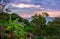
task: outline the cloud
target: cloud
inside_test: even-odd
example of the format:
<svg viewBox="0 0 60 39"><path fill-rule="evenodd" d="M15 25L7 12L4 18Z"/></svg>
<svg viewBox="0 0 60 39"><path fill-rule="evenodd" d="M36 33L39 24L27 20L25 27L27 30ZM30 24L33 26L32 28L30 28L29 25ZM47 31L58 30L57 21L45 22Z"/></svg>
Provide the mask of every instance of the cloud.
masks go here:
<svg viewBox="0 0 60 39"><path fill-rule="evenodd" d="M43 12L47 12L49 15L49 17L56 17L60 16L60 11L45 11ZM40 11L36 12L39 14L40 12L40 15L43 11L39 12Z"/></svg>
<svg viewBox="0 0 60 39"><path fill-rule="evenodd" d="M39 5L27 4L20 3L18 4L12 4L12 6L22 8L28 8L32 7L39 8L41 6Z"/></svg>
<svg viewBox="0 0 60 39"><path fill-rule="evenodd" d="M56 17L60 16L60 11L51 11L53 12L48 12L49 16L52 17Z"/></svg>
<svg viewBox="0 0 60 39"><path fill-rule="evenodd" d="M30 4L29 3L26 3L24 2L24 3L21 2L21 3L20 2L19 3L13 3L11 4L11 8L10 8L12 11L20 15L21 16L25 18L25 17L27 18L33 16L31 14L38 13L38 10L40 13L41 11L47 11L49 15L49 17L57 17L57 16L60 16L60 11L57 11L57 10L60 10L60 6L59 3L57 4L57 2L53 1L50 0L50 1L42 1L42 0L41 1L39 0L38 1L36 0L34 1L34 3ZM25 1L25 0L22 0L22 1ZM54 11L55 9L56 11ZM28 1L31 1L31 0ZM43 3L41 4L41 3ZM51 11L51 10L53 10ZM21 1L21 0L20 1ZM27 1L27 0L26 0ZM50 1L51 1L51 2ZM24 4L25 3L25 4ZM35 4L36 3L36 4Z"/></svg>
<svg viewBox="0 0 60 39"><path fill-rule="evenodd" d="M18 15L24 18L29 18L34 14L25 13L21 13L23 14Z"/></svg>
<svg viewBox="0 0 60 39"><path fill-rule="evenodd" d="M49 17L60 17L60 11L46 11L49 15ZM38 12L38 11L35 13L30 14L28 13L23 13L18 15L24 18L29 18L35 14L38 13L36 14L41 14L42 12L43 11Z"/></svg>
<svg viewBox="0 0 60 39"><path fill-rule="evenodd" d="M31 2L33 0L19 0L22 2Z"/></svg>

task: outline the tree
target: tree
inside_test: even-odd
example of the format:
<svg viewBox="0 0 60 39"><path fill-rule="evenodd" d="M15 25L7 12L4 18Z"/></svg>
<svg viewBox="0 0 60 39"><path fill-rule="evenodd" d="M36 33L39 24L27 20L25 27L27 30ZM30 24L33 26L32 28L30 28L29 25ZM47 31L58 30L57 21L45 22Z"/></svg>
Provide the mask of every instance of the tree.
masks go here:
<svg viewBox="0 0 60 39"><path fill-rule="evenodd" d="M47 26L48 25L47 29L48 27L47 32L50 32L47 34L51 37L50 38L56 39L60 39L60 18L58 17L57 17L52 21L48 22Z"/></svg>
<svg viewBox="0 0 60 39"><path fill-rule="evenodd" d="M42 14L44 17L48 17L50 15L46 12L42 12Z"/></svg>
<svg viewBox="0 0 60 39"><path fill-rule="evenodd" d="M16 14L14 13L10 14L3 12L1 13L0 14L0 27L1 25L6 26L6 32L7 36L6 34L7 37L4 37L7 39L8 36L10 39L14 39L13 38L15 39L16 36L17 39L21 39L25 38L25 37L28 33L26 27L26 26L30 25L29 26L31 25L29 24L28 20L24 19ZM27 27L27 29L28 28L30 27ZM25 26L25 24L26 24L26 25ZM30 29L28 29L28 30L29 30Z"/></svg>
<svg viewBox="0 0 60 39"><path fill-rule="evenodd" d="M42 16L41 14L36 14L33 16L32 17L31 25L34 26L33 31L32 33L36 35L36 36L40 36L45 37L47 33L47 29L45 28L47 28L46 21L45 19L47 19L45 18L49 16L47 12L42 12Z"/></svg>
<svg viewBox="0 0 60 39"><path fill-rule="evenodd" d="M10 39L24 39L25 34L26 36L26 31L24 26L23 23L17 23L19 24L15 23L18 21L18 17L16 20L12 20L11 17L11 15L9 16L10 20L9 18L9 23L7 27L8 32L9 30L9 35L8 35Z"/></svg>
<svg viewBox="0 0 60 39"><path fill-rule="evenodd" d="M45 29L46 27L46 22L45 17L39 14L40 15L36 14L33 16L32 17L31 25L35 27L34 31L32 32L36 35L39 36L44 36L44 33L46 33Z"/></svg>

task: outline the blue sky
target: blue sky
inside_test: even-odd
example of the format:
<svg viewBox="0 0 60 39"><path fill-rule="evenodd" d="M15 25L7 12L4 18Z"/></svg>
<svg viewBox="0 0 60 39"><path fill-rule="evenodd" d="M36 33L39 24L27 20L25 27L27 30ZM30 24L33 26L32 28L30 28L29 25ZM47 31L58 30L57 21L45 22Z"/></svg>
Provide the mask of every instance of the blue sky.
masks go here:
<svg viewBox="0 0 60 39"><path fill-rule="evenodd" d="M37 13L41 13L39 12L44 11L48 12L51 17L58 16L60 16L60 0L10 0L10 4L9 2L7 6L6 6L8 9L8 6L11 11L16 13L23 17L30 17L34 14Z"/></svg>

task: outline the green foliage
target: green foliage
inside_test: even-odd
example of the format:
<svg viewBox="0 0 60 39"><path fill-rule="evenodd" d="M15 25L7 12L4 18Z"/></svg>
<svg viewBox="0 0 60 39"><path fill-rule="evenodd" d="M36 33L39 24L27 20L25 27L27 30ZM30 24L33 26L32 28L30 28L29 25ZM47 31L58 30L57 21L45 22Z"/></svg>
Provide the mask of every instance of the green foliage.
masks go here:
<svg viewBox="0 0 60 39"><path fill-rule="evenodd" d="M46 25L46 22L45 17L39 14L40 15L35 14L32 18L31 25L35 27L33 31L34 31L35 34L40 35L46 38L47 39L57 39L55 38L59 39L60 34L60 30L59 32L60 28L60 19L58 18L54 18L56 19L50 22Z"/></svg>
<svg viewBox="0 0 60 39"><path fill-rule="evenodd" d="M6 33L7 35L12 34L12 35L16 35L12 37L15 37L14 39L17 38L17 39L22 39L26 37L26 34L29 34L26 31L25 27L26 25L29 25L29 22L27 20L20 17L17 14L8 14L8 13L2 12L2 13L0 13L0 17L1 19L0 19L0 26L6 26L7 28L6 28ZM11 36L10 37L8 36L9 38L11 38ZM26 24L26 25L23 24ZM20 20L22 20L20 21ZM15 36L16 36L16 37ZM13 38L12 39L13 39Z"/></svg>
<svg viewBox="0 0 60 39"><path fill-rule="evenodd" d="M26 37L29 38L31 33L33 36L34 37L38 37L35 39L40 39L39 35L40 36L42 36L42 38L47 39L60 39L60 18L54 18L56 19L47 23L49 24L46 24L46 20L45 19L48 15L45 11L43 14L43 17L40 13L39 15L35 14L36 15L32 16L32 21L31 22L27 22L29 21L20 17L16 14L12 13L14 14L10 14L3 12L1 13L0 14L0 26L6 26L6 38L4 39L10 39L8 38L12 39L26 39ZM44 17L45 15L46 17ZM1 33L1 32L0 31L0 33ZM11 37L12 37L13 38L11 38Z"/></svg>
<svg viewBox="0 0 60 39"><path fill-rule="evenodd" d="M8 17L9 14L8 14L4 12L3 12L1 13L0 14L0 26L7 26L8 24L8 19L7 21Z"/></svg>
<svg viewBox="0 0 60 39"><path fill-rule="evenodd" d="M25 34L26 34L25 27L24 29L23 23L20 23L16 24L16 22L17 22L19 18L18 18L15 20L11 20L11 15L8 17L10 18L9 21L9 26L7 27L7 31L8 30L12 33L18 36L15 38L23 39Z"/></svg>
<svg viewBox="0 0 60 39"><path fill-rule="evenodd" d="M48 22L47 32L50 32L46 35L50 35L50 38L57 39L55 38L60 39L60 18L58 17L56 18L54 18L56 19L50 22Z"/></svg>
<svg viewBox="0 0 60 39"><path fill-rule="evenodd" d="M41 32L44 32L42 31L40 31L46 27L46 21L44 17L39 14L40 15L35 14L32 18L31 24L35 27L35 29L34 33L38 35L41 35Z"/></svg>
<svg viewBox="0 0 60 39"><path fill-rule="evenodd" d="M45 39L41 36L38 36L37 39Z"/></svg>

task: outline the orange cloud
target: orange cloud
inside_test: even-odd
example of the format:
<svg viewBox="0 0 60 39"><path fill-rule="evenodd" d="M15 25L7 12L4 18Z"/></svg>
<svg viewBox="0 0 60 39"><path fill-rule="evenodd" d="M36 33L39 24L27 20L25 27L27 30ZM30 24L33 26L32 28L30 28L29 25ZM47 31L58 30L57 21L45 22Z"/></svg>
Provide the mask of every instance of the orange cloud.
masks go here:
<svg viewBox="0 0 60 39"><path fill-rule="evenodd" d="M56 17L60 16L60 11L50 11L52 12L48 12L49 16L52 17Z"/></svg>

